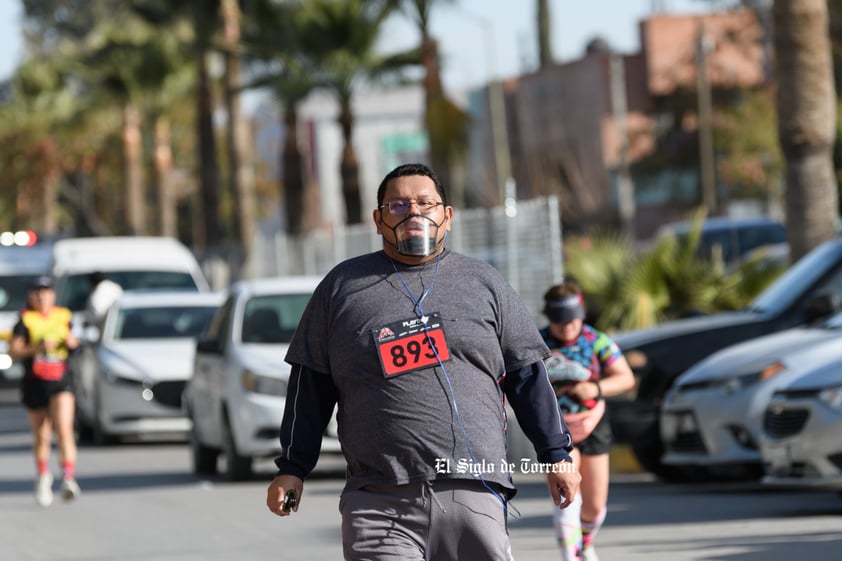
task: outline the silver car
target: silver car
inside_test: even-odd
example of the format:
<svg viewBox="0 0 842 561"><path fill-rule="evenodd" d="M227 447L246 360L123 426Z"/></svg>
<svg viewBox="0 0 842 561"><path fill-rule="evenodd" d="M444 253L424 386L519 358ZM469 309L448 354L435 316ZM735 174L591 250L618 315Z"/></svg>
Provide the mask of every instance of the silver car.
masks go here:
<svg viewBox="0 0 842 561"><path fill-rule="evenodd" d="M228 480L247 479L252 475L253 459L274 457L280 453L279 431L284 409L290 367L284 360L286 350L303 312L320 278L314 277L282 277L236 282L230 289L228 298L213 319L207 332L197 344L194 372L184 392L184 405L192 422L191 446L194 472L201 474L216 473L219 454L224 455L225 475ZM339 451L334 415L321 444L324 451Z"/></svg>
<svg viewBox="0 0 842 561"><path fill-rule="evenodd" d="M838 314L820 326L794 328L728 347L695 365L679 377L665 396L660 409L660 433L665 452L662 460L664 464L683 467L687 479L701 479L709 477L759 478L763 472L758 442L767 403L776 387L798 375L807 365L818 364L842 356L842 314Z"/></svg>
<svg viewBox="0 0 842 561"><path fill-rule="evenodd" d="M842 357L803 371L802 375L787 384L781 386L775 391L765 412L763 432L759 441L766 475L762 482L772 485L822 488L842 491Z"/></svg>
<svg viewBox="0 0 842 561"><path fill-rule="evenodd" d="M88 328L86 340L80 352L71 363L77 402L77 422L80 438L91 438L98 443L114 442L122 437L156 434L186 437L191 425L181 406L181 396L186 381L192 374L196 339L207 326L213 314L224 300L222 293L169 291L129 292L123 294L109 309L105 317L101 333L95 328Z"/></svg>

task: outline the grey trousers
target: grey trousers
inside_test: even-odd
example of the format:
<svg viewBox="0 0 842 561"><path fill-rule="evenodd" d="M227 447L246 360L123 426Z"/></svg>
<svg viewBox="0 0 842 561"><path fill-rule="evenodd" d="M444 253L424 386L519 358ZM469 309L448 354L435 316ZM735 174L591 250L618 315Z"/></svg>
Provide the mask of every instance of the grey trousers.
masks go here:
<svg viewBox="0 0 842 561"><path fill-rule="evenodd" d="M342 518L342 531L344 558L349 561L513 561L503 505L499 497L483 486L481 482L470 480L440 480L431 482L402 485L374 485L358 490L346 490L341 497L339 507Z"/></svg>

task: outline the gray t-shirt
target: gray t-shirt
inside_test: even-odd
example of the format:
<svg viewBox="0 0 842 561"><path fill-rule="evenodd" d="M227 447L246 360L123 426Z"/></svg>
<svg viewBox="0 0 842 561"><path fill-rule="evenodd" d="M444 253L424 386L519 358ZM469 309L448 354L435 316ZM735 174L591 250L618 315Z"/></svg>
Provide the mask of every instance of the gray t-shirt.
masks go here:
<svg viewBox="0 0 842 561"><path fill-rule="evenodd" d="M338 424L340 441L348 464L348 486L354 488L374 483L402 484L445 477L474 479L480 472L485 479L512 488L508 475L502 468L506 461L503 399L497 380L504 374L544 359L550 354L522 300L493 267L479 260L445 250L441 257L419 266L404 266L377 252L350 259L335 267L317 288L301 320L285 360L330 375L339 393ZM420 309L427 318L427 333L422 328Z"/></svg>

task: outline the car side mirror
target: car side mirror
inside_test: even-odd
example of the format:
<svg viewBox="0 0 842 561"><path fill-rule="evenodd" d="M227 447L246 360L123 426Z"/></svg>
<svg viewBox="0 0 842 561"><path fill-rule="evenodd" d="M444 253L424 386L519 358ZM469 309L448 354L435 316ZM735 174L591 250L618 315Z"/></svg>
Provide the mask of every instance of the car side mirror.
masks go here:
<svg viewBox="0 0 842 561"><path fill-rule="evenodd" d="M199 338L196 345L197 352L201 352L213 354L221 354L221 348L216 338Z"/></svg>
<svg viewBox="0 0 842 561"><path fill-rule="evenodd" d="M805 306L805 321L808 323L813 323L827 318L840 309L839 298L833 294L823 294L810 299Z"/></svg>

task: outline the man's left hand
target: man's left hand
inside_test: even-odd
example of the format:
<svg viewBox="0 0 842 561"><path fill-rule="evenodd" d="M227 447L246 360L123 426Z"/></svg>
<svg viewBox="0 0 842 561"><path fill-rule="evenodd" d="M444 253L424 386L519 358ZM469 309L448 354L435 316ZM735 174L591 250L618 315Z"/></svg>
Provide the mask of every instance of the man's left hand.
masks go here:
<svg viewBox="0 0 842 561"><path fill-rule="evenodd" d="M561 461L554 463L551 471L547 475L547 479L549 488L553 501L559 508L563 509L570 505L575 498L580 486L581 476L575 464L569 461Z"/></svg>

